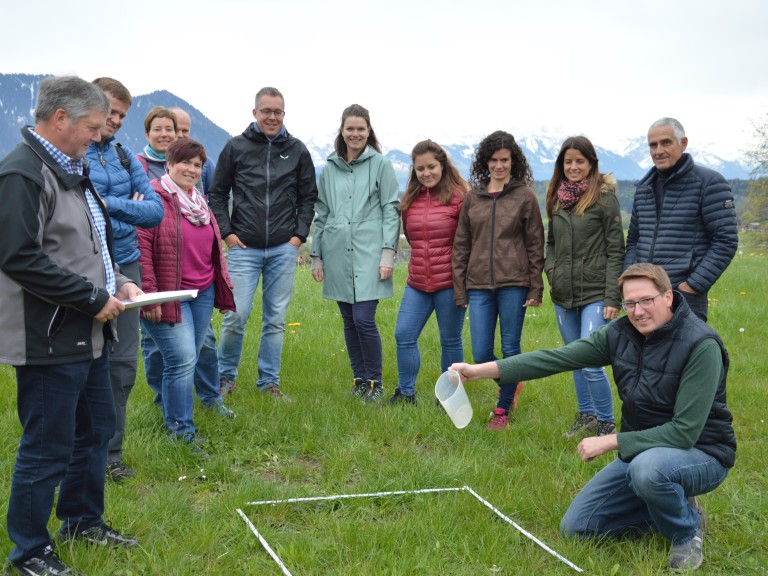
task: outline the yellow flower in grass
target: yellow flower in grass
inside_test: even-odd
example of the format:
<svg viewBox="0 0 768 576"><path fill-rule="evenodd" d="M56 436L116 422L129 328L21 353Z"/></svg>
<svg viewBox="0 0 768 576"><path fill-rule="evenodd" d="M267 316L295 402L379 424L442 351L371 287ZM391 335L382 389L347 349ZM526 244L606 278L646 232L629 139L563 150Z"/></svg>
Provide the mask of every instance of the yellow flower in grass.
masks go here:
<svg viewBox="0 0 768 576"><path fill-rule="evenodd" d="M288 326L293 327L299 326L302 324L298 322L291 322L293 323L288 323Z"/></svg>

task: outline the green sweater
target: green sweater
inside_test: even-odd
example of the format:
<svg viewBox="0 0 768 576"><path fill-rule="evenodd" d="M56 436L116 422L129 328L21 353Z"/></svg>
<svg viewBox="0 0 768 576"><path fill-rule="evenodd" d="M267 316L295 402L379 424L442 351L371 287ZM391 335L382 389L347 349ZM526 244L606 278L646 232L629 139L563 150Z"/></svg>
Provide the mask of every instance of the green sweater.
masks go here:
<svg viewBox="0 0 768 576"><path fill-rule="evenodd" d="M682 375L675 403L673 419L665 424L644 430L618 433L619 454L622 459L629 459L649 448L666 447L689 449L695 445L707 420L724 369L719 345L713 338L707 338L697 345L692 352ZM497 361L501 376L500 384L509 384L524 380L530 380L587 367L597 367L611 364L608 341L609 324L594 332L590 336L558 349L541 350L510 357Z"/></svg>

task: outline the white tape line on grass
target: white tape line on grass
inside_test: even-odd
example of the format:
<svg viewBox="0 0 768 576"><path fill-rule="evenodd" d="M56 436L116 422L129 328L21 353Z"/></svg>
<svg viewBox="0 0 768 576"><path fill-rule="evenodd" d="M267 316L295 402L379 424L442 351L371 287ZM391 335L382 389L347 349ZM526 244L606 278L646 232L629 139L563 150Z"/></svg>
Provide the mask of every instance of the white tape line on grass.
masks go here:
<svg viewBox="0 0 768 576"><path fill-rule="evenodd" d="M579 572L583 572L583 570L546 545L530 533L525 530L480 496L467 485L462 488L470 493L483 504L505 521L511 525L522 534L534 542L550 554Z"/></svg>
<svg viewBox="0 0 768 576"><path fill-rule="evenodd" d="M277 555L272 549L247 516L243 512L240 508L236 510L246 523L252 532L255 534L262 545L278 565L286 576L292 576L291 572L287 568Z"/></svg>
<svg viewBox="0 0 768 576"><path fill-rule="evenodd" d="M546 545L530 533L525 530L478 494L468 486L457 488L438 488L411 490L381 492L357 494L346 494L326 496L293 498L277 500L266 500L249 502L245 503L252 506L286 504L308 502L330 501L357 498L383 497L387 496L417 494L452 492L466 491L470 493L473 497L548 553L562 562L579 572L583 572L583 570ZM286 576L291 576L291 574L258 531L253 524L239 508L237 513L243 518L272 558L277 562Z"/></svg>
<svg viewBox="0 0 768 576"><path fill-rule="evenodd" d="M441 492L452 492L463 491L466 487L460 488L443 488L397 491L356 494L349 494L315 497L294 498L279 500L268 500L251 502L247 502L246 505L270 505L302 502L325 501L354 498L375 497L380 497L398 495L417 494Z"/></svg>

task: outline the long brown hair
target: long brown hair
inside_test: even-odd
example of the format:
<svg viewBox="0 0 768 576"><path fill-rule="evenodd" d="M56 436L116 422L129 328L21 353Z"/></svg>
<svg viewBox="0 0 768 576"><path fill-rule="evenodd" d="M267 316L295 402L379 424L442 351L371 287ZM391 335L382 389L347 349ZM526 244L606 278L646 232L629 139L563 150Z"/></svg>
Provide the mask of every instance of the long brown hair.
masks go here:
<svg viewBox="0 0 768 576"><path fill-rule="evenodd" d="M412 163L411 170L405 193L402 199L400 209L407 210L418 195L422 187L419 182L413 165L417 157L430 152L441 165L442 169L442 178L435 187L440 203L447 206L455 194L463 199L469 189L467 182L463 179L458 170L450 160L445 150L438 144L430 140L425 140L416 144L411 153Z"/></svg>
<svg viewBox="0 0 768 576"><path fill-rule="evenodd" d="M343 130L346 119L350 117L358 117L364 119L369 130L369 135L367 141L367 145L371 147L378 152L382 153L381 147L373 129L371 125L370 113L367 109L360 105L356 104L352 104L343 111L339 131L334 143L335 151L339 157L346 160L347 152L347 147L343 137Z"/></svg>
<svg viewBox="0 0 768 576"><path fill-rule="evenodd" d="M575 150L581 153L590 163L591 167L588 175L589 185L575 207L575 213L580 216L599 200L602 192L603 176L599 171L599 161L594 147L590 140L583 136L574 136L566 139L562 145L555 163L555 168L546 193L546 212L548 217L552 219L552 214L558 203L558 190L561 183L566 177L564 171L564 161L567 150Z"/></svg>

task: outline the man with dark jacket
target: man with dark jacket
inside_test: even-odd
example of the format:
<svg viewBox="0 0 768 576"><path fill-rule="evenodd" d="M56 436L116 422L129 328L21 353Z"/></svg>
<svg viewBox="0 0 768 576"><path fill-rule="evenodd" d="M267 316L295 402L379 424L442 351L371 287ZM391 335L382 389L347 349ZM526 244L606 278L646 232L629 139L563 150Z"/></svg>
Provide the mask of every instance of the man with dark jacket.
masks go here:
<svg viewBox="0 0 768 576"><path fill-rule="evenodd" d="M289 134L283 124L285 109L283 96L276 88L264 87L257 94L253 114L256 120L240 135L229 140L219 156L212 186L209 192L209 202L219 224L222 236L229 249L228 268L234 287L236 311L227 313L223 321L219 346L219 370L222 395L234 389L241 356L245 330L260 277L263 277L262 294L262 329L258 360L257 388L277 398L285 397L280 389L280 368L286 315L293 289L294 273L299 248L308 236L317 196L316 176L311 156L303 143ZM231 215L229 209L230 195L234 198Z"/></svg>
<svg viewBox="0 0 768 576"><path fill-rule="evenodd" d="M708 291L729 265L737 249L738 239L734 201L729 185L719 173L703 167L696 166L691 156L684 152L689 141L680 122L672 118L662 118L653 123L648 132L648 143L654 166L637 185L627 240L624 268L641 261L661 265L667 272L674 288L684 296L694 313L706 321L708 304Z"/></svg>
<svg viewBox="0 0 768 576"><path fill-rule="evenodd" d="M598 472L577 495L560 523L561 533L585 538L641 534L653 528L672 542L668 567L679 572L700 567L706 517L694 497L712 491L723 482L735 461L736 443L731 414L726 404L726 380L729 361L726 349L716 332L693 313L683 297L673 289L665 271L659 266L643 263L630 266L619 279L626 315L585 337L558 349L536 351L480 365L456 364L450 366L468 380L499 378L502 389L516 386L519 380L531 380L576 369L611 365L622 405L621 432L586 438L578 444L578 454L585 463L616 449L618 457Z"/></svg>
<svg viewBox="0 0 768 576"><path fill-rule="evenodd" d="M132 95L121 82L109 77L101 77L92 82L104 91L110 103L110 111L101 132L100 142L92 142L86 153L89 164L89 175L109 214L113 232L115 260L123 274L141 286L141 271L136 227L150 228L158 225L163 217L164 210L161 200L150 184L145 171L132 151L115 142L115 136L120 129L131 105ZM112 480L118 482L135 475L135 470L122 462L122 451L126 422L127 402L135 382L138 362L139 338L139 309L134 309L121 314L117 320L117 340L110 351L110 379L115 400L116 420L116 431L109 444L107 475Z"/></svg>
<svg viewBox="0 0 768 576"><path fill-rule="evenodd" d="M90 143L99 141L111 103L100 88L78 77L50 77L41 82L35 112L36 126L21 128L23 142L0 162L0 227L4 234L0 249L0 362L16 366L18 415L23 429L14 468L7 513L8 535L13 542L8 573L29 575L72 575L72 570L57 557L47 525L57 486L59 490L56 511L62 522L59 538L64 541L80 540L99 545L134 546L137 540L120 534L102 519L108 442L115 432L115 407L109 379L109 347L106 342L115 336L114 321L124 309L123 302L141 294L139 287L121 274L113 263L112 234L109 215L88 177L83 158Z"/></svg>

